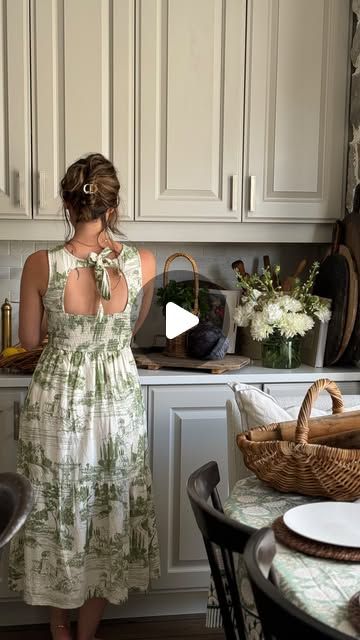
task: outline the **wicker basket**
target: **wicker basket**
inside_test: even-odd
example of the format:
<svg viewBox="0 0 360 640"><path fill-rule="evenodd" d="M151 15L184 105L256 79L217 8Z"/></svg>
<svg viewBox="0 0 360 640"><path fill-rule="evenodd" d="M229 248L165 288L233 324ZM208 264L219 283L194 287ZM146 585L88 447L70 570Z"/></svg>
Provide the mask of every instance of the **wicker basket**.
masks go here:
<svg viewBox="0 0 360 640"><path fill-rule="evenodd" d="M18 373L20 372L29 374L33 373L35 369L43 350L44 344L36 348L29 351L20 352L8 357L3 357L0 352L0 369L8 371L10 373L14 372Z"/></svg>
<svg viewBox="0 0 360 640"><path fill-rule="evenodd" d="M195 260L188 254L180 252L177 252L168 257L164 265L163 280L163 287L165 288L169 282L168 271L169 267L173 260L179 257L183 257L189 260L193 268L194 284L194 305L192 313L198 316L199 312L199 279L198 268ZM172 339L166 339L166 347L164 353L166 355L174 357L183 358L187 356L187 331Z"/></svg>
<svg viewBox="0 0 360 640"><path fill-rule="evenodd" d="M360 449L342 449L321 444L308 444L308 438L309 428L308 421L313 403L321 390L326 389L332 397L332 408L334 414L343 412L343 403L341 393L336 384L328 379L320 379L309 388L299 412L296 429L295 441L281 441L277 440L257 442L248 439L249 432L238 434L236 440L239 447L243 454L246 466L250 469L263 481L279 491L299 493L304 495L323 496L331 499L348 501L360 498ZM263 430L272 431L277 429L276 423L259 428Z"/></svg>

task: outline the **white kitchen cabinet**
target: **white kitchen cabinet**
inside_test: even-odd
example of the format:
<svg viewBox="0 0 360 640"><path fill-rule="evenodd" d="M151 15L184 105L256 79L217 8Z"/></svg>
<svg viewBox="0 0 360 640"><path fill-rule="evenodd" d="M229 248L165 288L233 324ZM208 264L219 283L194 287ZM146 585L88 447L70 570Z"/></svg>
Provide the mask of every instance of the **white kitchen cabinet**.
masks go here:
<svg viewBox="0 0 360 640"><path fill-rule="evenodd" d="M233 221L241 218L242 127L243 113L245 30L245 0L152 0L139 0L137 21L138 47L138 98L136 152L136 220L143 220L210 220Z"/></svg>
<svg viewBox="0 0 360 640"><path fill-rule="evenodd" d="M203 242L327 242L330 238L330 222L342 215L347 137L347 109L350 75L349 55L351 14L348 0L159 0L4 0L0 5L0 142L0 236L5 239L62 240L64 233L58 187L67 165L81 155L98 150L110 158L118 169L121 186L121 212L127 237L134 241L190 241L199 236Z"/></svg>
<svg viewBox="0 0 360 640"><path fill-rule="evenodd" d="M247 39L247 79L245 132L244 191L244 221L301 222L329 222L342 216L343 209L346 148L348 141L347 133L350 33L350 2L345 0L250 0L248 4Z"/></svg>
<svg viewBox="0 0 360 640"><path fill-rule="evenodd" d="M4 141L0 146L0 217L9 219L29 217L54 220L62 218L62 204L58 195L60 182L68 165L82 155L92 152L99 152L110 158L119 170L121 202L120 208L122 220L133 219L134 151L134 35L135 0L43 0L6 0L0 4L0 140ZM27 234L19 227L15 239L27 239Z"/></svg>
<svg viewBox="0 0 360 640"><path fill-rule="evenodd" d="M153 583L152 590L175 589L204 588L208 587L209 571L204 545L191 509L186 490L187 480L192 471L210 460L216 460L219 466L221 479L220 494L224 500L228 492L226 412L225 408L226 400L234 394L226 385L189 385L153 386L149 388L149 430L151 436L153 488L158 528L161 560L161 578Z"/></svg>
<svg viewBox="0 0 360 640"><path fill-rule="evenodd" d="M1 436L0 459L0 472L16 471L16 460L20 410L25 398L26 393L26 389L16 389L0 388L0 430ZM8 589L8 562L9 546L8 544L0 556L0 600L9 600L16 601L21 599L19 595Z"/></svg>
<svg viewBox="0 0 360 640"><path fill-rule="evenodd" d="M26 218L31 216L31 137L29 65L30 57L29 8L27 0L4 0L0 5L0 218Z"/></svg>
<svg viewBox="0 0 360 640"><path fill-rule="evenodd" d="M62 216L61 202L58 196L59 184L67 166L79 157L90 152L99 152L110 158L119 169L122 200L121 208L122 218L131 218L133 214L133 103L134 63L134 0L123 0L116 2L104 0L31 0L32 20L32 60L33 160L34 218L58 218Z"/></svg>

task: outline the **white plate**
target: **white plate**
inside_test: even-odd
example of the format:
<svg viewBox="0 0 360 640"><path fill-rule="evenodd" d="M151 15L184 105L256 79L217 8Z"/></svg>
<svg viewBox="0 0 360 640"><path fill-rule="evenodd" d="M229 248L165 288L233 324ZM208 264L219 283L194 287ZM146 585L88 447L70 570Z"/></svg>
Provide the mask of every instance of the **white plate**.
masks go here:
<svg viewBox="0 0 360 640"><path fill-rule="evenodd" d="M296 533L313 540L325 543L349 547L360 547L360 503L355 503L330 501L326 502L311 503L295 507L286 512L283 517L285 523L287 527Z"/></svg>

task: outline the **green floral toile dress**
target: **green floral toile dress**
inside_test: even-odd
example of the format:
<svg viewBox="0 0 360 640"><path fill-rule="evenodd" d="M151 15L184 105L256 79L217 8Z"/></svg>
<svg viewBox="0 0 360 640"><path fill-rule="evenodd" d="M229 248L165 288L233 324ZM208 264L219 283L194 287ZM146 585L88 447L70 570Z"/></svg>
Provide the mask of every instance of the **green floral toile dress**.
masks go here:
<svg viewBox="0 0 360 640"><path fill-rule="evenodd" d="M145 410L136 366L130 346L132 330L140 309L142 280L140 258L136 248L124 245L120 257L109 260L109 248L86 259L75 258L62 246L49 251L49 285L43 301L48 317L49 341L42 354L34 374L21 415L17 470L29 478L34 489L35 505L24 527L10 543L9 588L21 592L27 604L72 608L80 607L91 596L103 597L113 604L125 602L130 589L145 591L150 579L159 577L159 554L148 459ZM111 297L105 266L115 266L123 272L128 288L128 301L124 312L104 315L101 303L97 316L66 314L63 303L64 289L71 269L94 266L97 285L103 299Z"/></svg>

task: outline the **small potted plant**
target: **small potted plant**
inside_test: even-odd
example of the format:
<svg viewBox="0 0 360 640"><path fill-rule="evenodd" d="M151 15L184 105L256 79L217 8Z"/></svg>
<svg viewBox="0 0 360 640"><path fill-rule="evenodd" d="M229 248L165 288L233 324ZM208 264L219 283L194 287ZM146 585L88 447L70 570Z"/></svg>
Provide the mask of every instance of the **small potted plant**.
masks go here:
<svg viewBox="0 0 360 640"><path fill-rule="evenodd" d="M174 280L169 280L165 285L157 290L157 304L162 307L163 313L165 316L166 307L167 303L171 302L192 313L198 315L200 320L204 318L209 308L207 291L204 287L198 289L197 301L195 295L194 285L192 281L178 282ZM171 340L167 339L167 344L165 354L178 357L186 357L187 353L187 333L184 333Z"/></svg>
<svg viewBox="0 0 360 640"><path fill-rule="evenodd" d="M157 293L157 302L162 308L164 316L165 314L166 305L169 301L175 304L192 313L195 305L195 295L192 281L178 282L174 280L170 280L166 286L158 288ZM198 302L199 312L199 318L202 319L206 314L209 307L207 297L207 292L205 288L199 288Z"/></svg>

